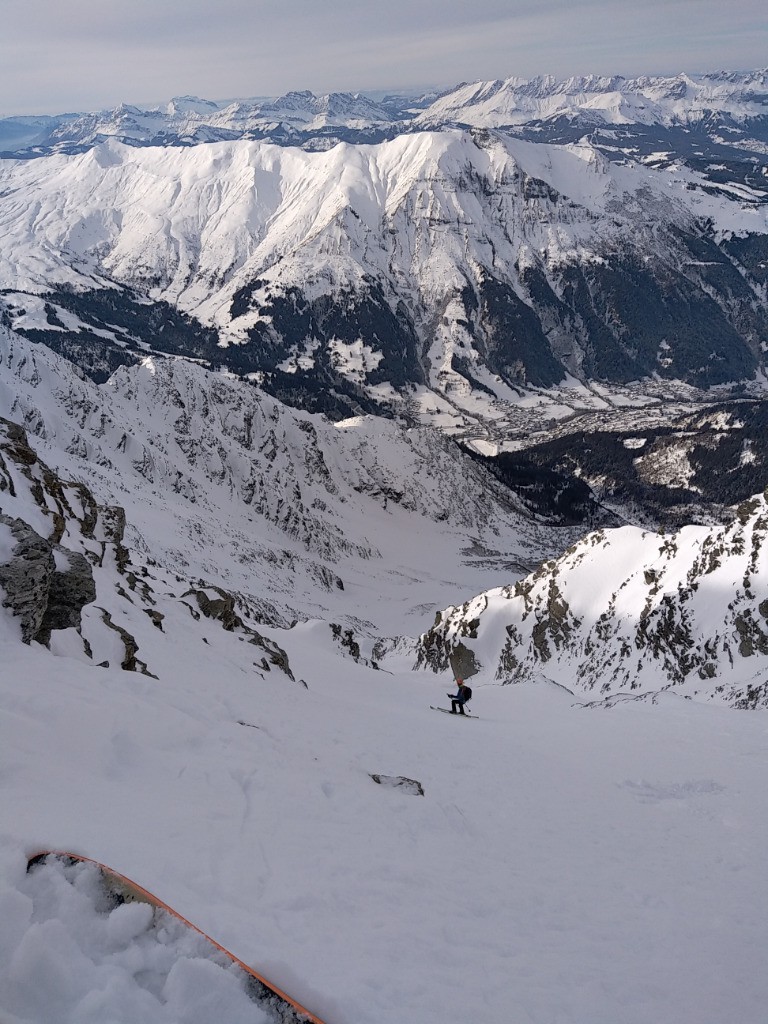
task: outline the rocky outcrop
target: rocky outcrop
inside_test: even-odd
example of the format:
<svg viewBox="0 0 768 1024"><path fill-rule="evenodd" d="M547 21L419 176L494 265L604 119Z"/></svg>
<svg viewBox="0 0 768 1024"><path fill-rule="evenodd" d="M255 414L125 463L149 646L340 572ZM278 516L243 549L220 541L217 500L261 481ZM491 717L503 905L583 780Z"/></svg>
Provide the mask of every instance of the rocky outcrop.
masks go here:
<svg viewBox="0 0 768 1024"><path fill-rule="evenodd" d="M162 647L174 642L179 605L185 607L200 626L197 632L200 645L209 645L204 624L209 621L231 636L245 669L259 676L276 669L294 680L285 650L254 628L262 610L260 602L199 579L192 587L186 579L159 566L149 554L145 540L135 534L137 550L145 552L145 565L134 552L134 562L125 543L126 515L122 507L99 504L83 481L66 480L40 459L20 424L0 418L0 602L19 622L24 643L35 641L69 657L81 655L104 668L114 667L156 678L149 665L164 662L157 649L158 634L163 634ZM54 639L57 631L74 630L80 635L81 648L69 638L58 644ZM195 642L185 630L185 643Z"/></svg>
<svg viewBox="0 0 768 1024"><path fill-rule="evenodd" d="M96 599L96 589L91 563L82 553L68 551L59 545L54 550L56 562L62 567L54 571L50 580L47 605L41 624L35 639L47 646L52 631L74 627L80 630L82 609Z"/></svg>
<svg viewBox="0 0 768 1024"><path fill-rule="evenodd" d="M25 430L18 424L0 417L0 522L8 528L15 542L10 555L0 567L0 589L4 593L2 604L20 618L23 642L36 641L48 646L53 631L74 628L80 632L83 608L95 600L97 592L92 568L103 563L105 550L112 546L118 566L127 564L127 552L121 543L125 526L125 517L122 508L100 506L83 482L63 480L41 460L30 444ZM25 519L4 514L3 507L34 508L37 530ZM73 549L79 543L81 550Z"/></svg>
<svg viewBox="0 0 768 1024"><path fill-rule="evenodd" d="M479 615L482 608L477 608L475 614L469 615L470 605L478 605L476 601L464 603L457 628L450 642L446 642L444 631L441 627L443 623L443 612L436 613L434 626L420 638L416 668L428 667L436 672L450 669L455 678L466 679L476 674L480 667L474 652L464 643L462 638L476 639L480 621Z"/></svg>
<svg viewBox="0 0 768 1024"><path fill-rule="evenodd" d="M7 526L17 543L13 550L11 559L0 565L0 590L4 591L2 604L20 619L22 638L26 644L34 640L48 645L52 630L73 627L80 630L82 608L96 598L96 592L92 567L87 558L80 553L71 551L40 536L25 521L0 514L0 524Z"/></svg>
<svg viewBox="0 0 768 1024"><path fill-rule="evenodd" d="M135 637L123 627L113 622L111 614L104 608L100 609L102 621L106 627L117 633L123 645L124 653L119 666L125 671L137 672L154 678L158 677L149 671L146 663L137 657L139 646Z"/></svg>
<svg viewBox="0 0 768 1024"><path fill-rule="evenodd" d="M46 615L51 582L55 569L53 547L49 541L41 537L23 520L0 514L0 524L9 528L16 543L10 560L0 566L0 591L4 592L2 596L2 606L9 609L20 621L22 640L27 644L36 638Z"/></svg>
<svg viewBox="0 0 768 1024"><path fill-rule="evenodd" d="M287 653L273 641L261 634L246 623L236 609L237 603L244 600L237 597L216 586L210 585L206 589L194 588L187 591L182 595L182 600L191 596L204 617L220 622L223 629L228 632L237 632L247 637L249 643L262 649L266 654L256 666L267 672L273 666L281 670L292 680L295 679L290 668ZM196 614L194 606L185 601L192 613ZM212 597L205 591L212 591L216 596Z"/></svg>

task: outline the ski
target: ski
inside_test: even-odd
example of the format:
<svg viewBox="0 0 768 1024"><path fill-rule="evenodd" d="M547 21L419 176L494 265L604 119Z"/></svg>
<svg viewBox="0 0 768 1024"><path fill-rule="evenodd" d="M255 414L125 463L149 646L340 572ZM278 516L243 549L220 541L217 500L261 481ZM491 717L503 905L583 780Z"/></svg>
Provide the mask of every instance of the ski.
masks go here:
<svg viewBox="0 0 768 1024"><path fill-rule="evenodd" d="M439 711L448 714L454 714L451 710L434 706L430 706L430 709ZM475 715L465 712L463 716L458 713L455 713L457 717L465 717L474 718L476 719L480 717Z"/></svg>
<svg viewBox="0 0 768 1024"><path fill-rule="evenodd" d="M324 1024L321 1020L259 973L156 896L127 877L99 862L88 857L64 851L53 850L42 852L30 858L27 865L28 873L45 863L48 858L58 860L66 866L85 864L95 867L100 873L104 889L116 905L137 901L150 904L157 913L170 915L209 943L212 951L216 952L241 969L246 976L245 983L248 996L275 1020L283 1024Z"/></svg>

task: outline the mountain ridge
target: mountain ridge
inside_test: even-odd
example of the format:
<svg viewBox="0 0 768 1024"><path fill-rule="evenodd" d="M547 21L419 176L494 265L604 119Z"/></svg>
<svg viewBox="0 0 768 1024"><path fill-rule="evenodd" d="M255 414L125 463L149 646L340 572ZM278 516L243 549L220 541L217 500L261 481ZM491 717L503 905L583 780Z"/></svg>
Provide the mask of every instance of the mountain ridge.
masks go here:
<svg viewBox="0 0 768 1024"><path fill-rule="evenodd" d="M127 544L164 566L244 595L264 622L287 627L292 621L316 618L358 625L359 593L369 591L371 573L381 571L381 594L370 602L393 630L404 631L412 613L422 615L454 584L466 592L471 583L511 569L518 576L577 532L577 528L553 529L439 432L426 428L408 429L394 421L364 417L337 422L291 409L252 386L225 374L213 374L184 360L147 358L142 365L120 369L106 384L96 385L55 354L0 329L0 415L22 426L59 474L85 482L99 503L123 506L128 524ZM222 545L228 554L222 559L214 554Z"/></svg>
<svg viewBox="0 0 768 1024"><path fill-rule="evenodd" d="M82 154L28 162L0 161L4 247L0 247L0 285L8 324L35 340L63 346L82 366L95 351L111 360L104 376L120 362L136 361L149 346L163 347L162 329L175 316L170 352L224 364L301 406L319 393L344 396L348 413L410 405L424 420L481 409L486 422L505 417L531 389L546 389L572 378L623 384L644 379L681 380L700 387L748 381L764 369L768 340L764 271L768 206L755 190L718 186L681 164L671 168L616 163L590 143L555 145L456 129L407 135L373 146L341 146L317 154L255 142L217 143L209 146L134 149L112 140ZM99 311L107 295L116 309Z"/></svg>
<svg viewBox="0 0 768 1024"><path fill-rule="evenodd" d="M743 502L724 526L689 526L669 535L628 526L586 534L580 526L553 528L437 432L370 418L335 423L289 409L243 382L181 360L148 358L138 367L121 368L103 385L96 385L52 353L0 329L0 410L5 438L0 455L0 511L3 536L0 581L22 620L26 636L73 656L72 638L63 645L56 630L82 635L81 657L105 648L104 627L122 636L124 668L150 673L153 665L135 658L141 643L115 617L120 599L145 603L146 627L159 629L170 608L159 592L182 583L181 604L192 594L195 611L256 635L261 624L279 631L307 618L323 620L343 655L385 668L448 671L502 684L546 677L581 695L603 698L662 689L738 707L768 706L764 667L768 652L768 493ZM407 624L435 609L439 596L491 576L516 579L436 613L434 625L418 639L408 639ZM26 432L47 452L53 471L31 449ZM373 622L359 618L362 594ZM99 593L99 619L88 609ZM131 579L132 598L119 578ZM27 558L24 574L13 561Z"/></svg>
<svg viewBox="0 0 768 1024"><path fill-rule="evenodd" d="M381 129L397 131L456 125L491 128L537 126L562 116L573 122L613 124L638 123L668 127L705 124L714 117L728 122L731 128L753 122L758 134L753 143L765 142L768 69L749 71L720 71L694 74L627 76L584 75L561 78L551 75L470 82L444 88L437 96L417 93L389 96L379 102L360 92L334 92L318 96L308 90L291 91L279 97L217 101L191 96L174 97L166 104L145 109L125 102L111 110L74 114L28 117L17 115L0 119L0 146L4 137L22 144L13 152L32 155L75 146L91 146L111 135L127 143L173 145L207 142L229 138L266 138L286 144L329 144L321 140L328 129L347 130L351 141Z"/></svg>
<svg viewBox="0 0 768 1024"><path fill-rule="evenodd" d="M547 562L523 581L479 595L471 601L437 614L434 626L415 644L416 666L442 671L460 659L464 675L509 684L545 678L567 687L574 695L590 697L595 706L611 706L618 697L665 690L700 700L721 701L739 709L768 708L768 598L768 490L739 505L733 523L719 527L688 526L675 533L654 533L630 526L588 534L557 559Z"/></svg>

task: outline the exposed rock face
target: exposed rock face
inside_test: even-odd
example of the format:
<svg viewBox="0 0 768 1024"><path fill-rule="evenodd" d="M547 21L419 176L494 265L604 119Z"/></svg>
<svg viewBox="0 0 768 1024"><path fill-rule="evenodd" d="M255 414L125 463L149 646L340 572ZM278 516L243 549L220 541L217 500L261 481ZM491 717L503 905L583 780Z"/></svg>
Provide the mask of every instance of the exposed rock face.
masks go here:
<svg viewBox="0 0 768 1024"><path fill-rule="evenodd" d="M101 534L119 549L125 517L116 508L100 508L89 489L81 483L63 481L41 461L30 445L25 431L19 424L0 418L0 522L9 527L16 543L10 558L0 568L0 588L6 593L2 603L21 618L22 639L29 644L33 639L48 646L52 631L70 628L80 629L83 608L97 597L92 567L100 561L95 551L76 551L60 542L67 531L73 530L73 537L85 542L95 541L101 515L104 526ZM26 489L34 504L38 517L47 528L45 537L22 518L5 516L2 509ZM106 542L101 541L102 559Z"/></svg>
<svg viewBox="0 0 768 1024"><path fill-rule="evenodd" d="M0 604L19 619L23 642L37 641L56 651L55 632L74 629L80 635L80 644L61 641L68 655L78 654L104 668L118 665L123 670L157 678L150 666L152 642L159 632L167 636L168 620L178 621L177 605L182 604L197 622L209 619L241 643L240 656L256 677L276 669L293 680L286 651L251 625L258 617L257 609L243 597L201 580L191 589L179 576L158 570L150 557L146 566L132 560L124 541L127 517L121 507L100 505L84 483L64 480L40 460L20 424L0 418ZM6 509L23 512L23 516L6 514ZM258 659L246 644L260 649ZM179 582L187 588L176 596ZM200 643L209 644L201 630Z"/></svg>
<svg viewBox="0 0 768 1024"><path fill-rule="evenodd" d="M201 611L206 617L220 621L224 629L230 631L243 625L242 619L238 616L235 610L235 602L233 597L218 588L210 588L215 590L219 596L211 599L204 590L189 590L182 597L193 595Z"/></svg>
<svg viewBox="0 0 768 1024"><path fill-rule="evenodd" d="M0 514L0 523L8 526L17 542L11 560L0 566L0 587L5 593L3 606L11 609L21 620L22 638L27 644L34 640L47 645L50 640L51 631L57 629L80 628L82 608L96 598L96 592L92 567L87 558L79 552L73 552L40 536L24 521Z"/></svg>
<svg viewBox="0 0 768 1024"><path fill-rule="evenodd" d="M4 591L2 606L8 608L20 619L22 638L26 644L36 638L47 613L51 583L55 570L53 547L50 542L39 536L25 521L0 514L0 523L9 527L17 543L11 560L0 566L0 590Z"/></svg>
<svg viewBox="0 0 768 1024"><path fill-rule="evenodd" d="M56 546L55 551L58 556L57 560L66 562L66 568L54 571L50 579L47 605L43 619L35 639L47 645L52 630L74 627L79 630L81 623L81 614L84 606L94 601L96 597L96 590L91 563L82 553L68 551L60 546Z"/></svg>
<svg viewBox="0 0 768 1024"><path fill-rule="evenodd" d="M449 646L444 643L439 627L442 620L442 613L437 613L433 628L422 636L418 652L417 667L428 667L435 671L443 671L449 668L455 678L467 679L479 671L480 666L473 651L463 643L462 637L476 638L480 619L476 617L466 617L471 602L466 602L462 607L464 616L456 634L455 641Z"/></svg>
<svg viewBox="0 0 768 1024"><path fill-rule="evenodd" d="M265 671L270 671L270 666L275 666L281 670L292 680L294 679L286 652L277 644L246 624L236 610L238 599L217 586L210 586L206 589L214 592L216 596L211 598L205 589L192 589L182 594L182 599L192 596L201 612L206 617L220 622L224 630L230 632L236 631L248 637L248 642L264 650L265 655L261 660L260 667Z"/></svg>
<svg viewBox="0 0 768 1024"><path fill-rule="evenodd" d="M101 527L101 533L102 539L101 564L107 547L111 545L114 551L117 567L120 572L124 571L130 560L128 550L123 544L126 525L126 517L124 509L118 506L98 506L98 514Z"/></svg>

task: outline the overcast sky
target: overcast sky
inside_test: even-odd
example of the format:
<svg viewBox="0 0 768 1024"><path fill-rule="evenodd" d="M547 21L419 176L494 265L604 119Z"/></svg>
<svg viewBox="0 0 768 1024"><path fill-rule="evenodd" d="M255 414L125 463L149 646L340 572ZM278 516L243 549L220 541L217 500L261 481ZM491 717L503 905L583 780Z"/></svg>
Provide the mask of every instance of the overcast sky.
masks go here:
<svg viewBox="0 0 768 1024"><path fill-rule="evenodd" d="M120 103L156 103L184 93L214 99L279 94L291 89L362 91L452 85L462 81L542 74L616 73L629 75L764 67L768 62L768 0L100 0L0 0L0 114L95 110Z"/></svg>

